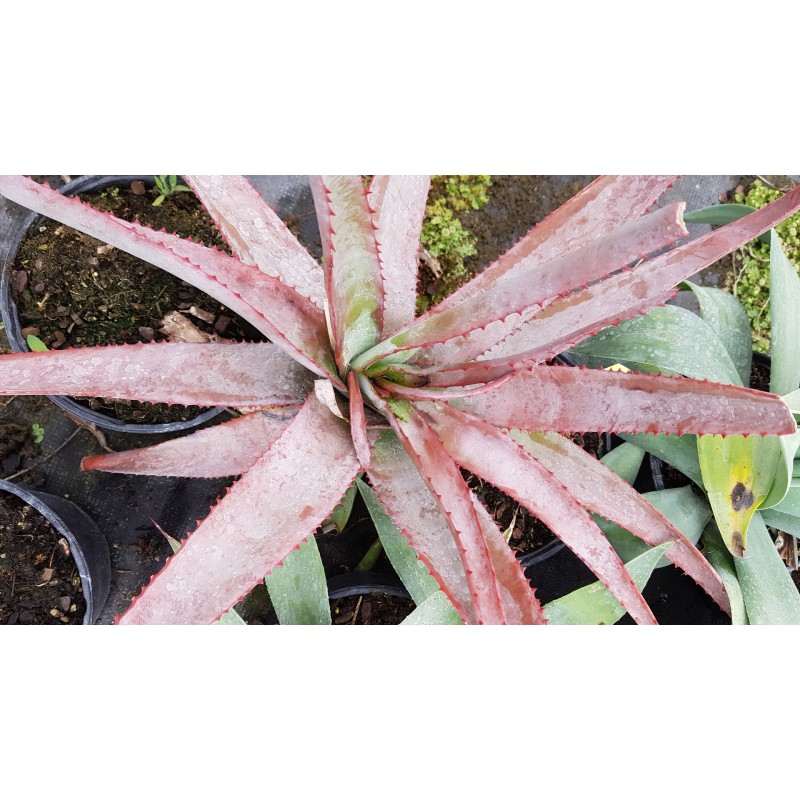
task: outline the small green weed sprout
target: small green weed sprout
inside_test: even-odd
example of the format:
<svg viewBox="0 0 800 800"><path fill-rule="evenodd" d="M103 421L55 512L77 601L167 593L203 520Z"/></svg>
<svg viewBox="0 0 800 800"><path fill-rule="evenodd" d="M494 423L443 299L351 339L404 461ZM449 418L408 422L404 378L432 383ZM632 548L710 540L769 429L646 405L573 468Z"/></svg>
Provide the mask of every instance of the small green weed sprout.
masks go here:
<svg viewBox="0 0 800 800"><path fill-rule="evenodd" d="M156 187L159 191L159 195L152 203L153 206L158 206L168 197L180 192L190 192L191 190L188 186L178 183L178 176L174 175L164 175L160 176L154 176Z"/></svg>

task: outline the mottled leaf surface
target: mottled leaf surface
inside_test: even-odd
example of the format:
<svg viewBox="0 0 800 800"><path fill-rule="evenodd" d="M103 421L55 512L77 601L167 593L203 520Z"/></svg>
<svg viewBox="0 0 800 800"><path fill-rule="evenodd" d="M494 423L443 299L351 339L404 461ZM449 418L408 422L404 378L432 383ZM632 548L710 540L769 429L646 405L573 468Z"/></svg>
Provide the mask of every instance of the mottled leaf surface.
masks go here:
<svg viewBox="0 0 800 800"><path fill-rule="evenodd" d="M741 556L748 546L748 529L754 514L771 490L773 481L781 456L781 447L777 436L762 437L722 436L700 436L697 441L699 461L704 485L724 542L734 556Z"/></svg>
<svg viewBox="0 0 800 800"><path fill-rule="evenodd" d="M310 535L340 500L357 473L358 465L346 423L333 417L311 394L304 406L269 450L228 492L118 621L123 624L201 624L214 622Z"/></svg>
<svg viewBox="0 0 800 800"><path fill-rule="evenodd" d="M750 389L676 377L556 366L539 366L517 374L492 391L452 402L500 427L569 432L589 430L596 431L668 433L791 433L796 429L794 418L780 398Z"/></svg>
<svg viewBox="0 0 800 800"><path fill-rule="evenodd" d="M244 176L222 176L185 175L184 179L201 201L233 252L244 263L256 265L261 271L278 278L314 303L321 311L325 297L324 279L322 269L258 192Z"/></svg>
<svg viewBox="0 0 800 800"><path fill-rule="evenodd" d="M238 475L246 472L283 432L290 418L278 419L262 412L253 412L193 433L145 448L90 456L84 458L81 463L82 470L98 470L117 473L206 478Z"/></svg>
<svg viewBox="0 0 800 800"><path fill-rule="evenodd" d="M396 175L392 176L376 176L370 186L370 204L375 203L378 207L375 214L378 229L375 233L382 263L383 282L385 294L384 317L384 331L389 333L414 320L416 309L416 296L420 238L430 183L430 176Z"/></svg>
<svg viewBox="0 0 800 800"><path fill-rule="evenodd" d="M232 407L243 406L295 406L304 399L312 384L312 374L271 344L262 343L242 343L236 344L155 343L10 354L0 357L0 394L24 395L41 394L112 397L145 401L190 405Z"/></svg>
<svg viewBox="0 0 800 800"><path fill-rule="evenodd" d="M384 290L372 216L362 178L358 176L322 176L327 191L333 237L331 280L329 289L337 357L340 368L344 370L354 357L376 344L380 338L383 327Z"/></svg>

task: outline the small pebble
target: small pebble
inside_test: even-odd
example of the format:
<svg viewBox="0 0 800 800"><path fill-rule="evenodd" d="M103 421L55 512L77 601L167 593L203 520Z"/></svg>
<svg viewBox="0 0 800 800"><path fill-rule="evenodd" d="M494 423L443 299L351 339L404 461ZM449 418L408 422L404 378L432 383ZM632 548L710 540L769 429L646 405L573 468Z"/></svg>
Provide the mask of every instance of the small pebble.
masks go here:
<svg viewBox="0 0 800 800"><path fill-rule="evenodd" d="M130 187L133 194L139 196L146 194L146 187L143 181L139 180L134 180L136 181L132 181Z"/></svg>

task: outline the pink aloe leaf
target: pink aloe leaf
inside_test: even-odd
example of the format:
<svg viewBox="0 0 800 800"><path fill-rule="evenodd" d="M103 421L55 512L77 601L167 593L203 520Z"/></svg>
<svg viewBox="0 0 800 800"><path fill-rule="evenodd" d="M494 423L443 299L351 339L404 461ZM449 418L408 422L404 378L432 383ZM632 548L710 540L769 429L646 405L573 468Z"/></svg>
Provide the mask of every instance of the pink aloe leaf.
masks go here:
<svg viewBox="0 0 800 800"><path fill-rule="evenodd" d="M457 466L430 427L411 404L401 400L390 407L372 390L368 381L361 379L362 390L373 405L384 413L444 514L459 551L469 587L478 624L506 624L506 619L493 565L482 529L471 500L471 494Z"/></svg>
<svg viewBox="0 0 800 800"><path fill-rule="evenodd" d="M474 610L461 558L446 517L395 434L390 431L385 431L375 438L371 468L368 472L373 489L384 508L436 580L465 622L475 623ZM493 563L508 624L537 624L544 621L540 606L519 565L491 517L479 501L472 495L473 506L485 537L488 550Z"/></svg>
<svg viewBox="0 0 800 800"><path fill-rule="evenodd" d="M270 406L289 407L299 405L313 386L313 375L271 343L220 344L216 343L152 343L11 354L0 356L0 394L21 395L43 394L117 398L176 404L227 407Z"/></svg>
<svg viewBox="0 0 800 800"><path fill-rule="evenodd" d="M157 266L204 291L246 319L310 370L330 378L340 384L330 348L324 316L314 304L278 279L219 251L182 238L119 219L31 180L20 176L0 176L0 192L10 200L101 240Z"/></svg>
<svg viewBox="0 0 800 800"><path fill-rule="evenodd" d="M322 176L328 196L333 234L333 246L330 291L330 296L337 362L344 371L354 357L375 344L380 339L383 323L384 292L380 261L375 238L375 229L363 181L360 176Z"/></svg>
<svg viewBox="0 0 800 800"><path fill-rule="evenodd" d="M486 422L444 404L419 403L420 409L450 454L461 466L482 477L513 498L541 520L588 566L639 624L655 624L655 618L621 561L597 525L564 486L552 474L510 437Z"/></svg>
<svg viewBox="0 0 800 800"><path fill-rule="evenodd" d="M380 198L380 204L376 211L373 205L377 226L376 237L381 258L385 296L384 319L384 333L389 333L414 320L416 311L416 296L419 244L430 183L430 176L399 175L395 176L376 176L371 184L370 203L376 202L376 193Z"/></svg>
<svg viewBox="0 0 800 800"><path fill-rule="evenodd" d="M184 175L184 179L201 201L236 256L244 263L257 265L262 272L277 278L311 301L322 311L325 298L325 289L322 269L248 180L242 176L216 176Z"/></svg>
<svg viewBox="0 0 800 800"><path fill-rule="evenodd" d="M434 493L447 519L458 546L475 608L478 624L505 624L506 620L493 563L488 548L483 531L472 503L471 494L464 481L457 466L433 431L412 406L408 411L405 419L398 418L395 430L421 473L430 491Z"/></svg>
<svg viewBox="0 0 800 800"><path fill-rule="evenodd" d="M331 250L332 246L332 234L330 216L330 209L327 190L321 176L309 174L308 178L312 194L320 234L323 256L323 269L326 275L329 273L332 262ZM326 289L327 297L331 296L326 283Z"/></svg>
<svg viewBox="0 0 800 800"><path fill-rule="evenodd" d="M547 623L543 610L521 568L519 562L512 552L497 525L487 510L473 493L472 498L474 508L485 537L500 591L508 624L526 625Z"/></svg>
<svg viewBox="0 0 800 800"><path fill-rule="evenodd" d="M522 264L530 268L559 257L638 218L651 207L678 176L602 176L557 209L522 238L494 263L439 304L436 308L444 310L482 292L499 276ZM528 309L519 317L513 314L509 320L492 322L483 329L471 331L464 338L433 345L425 349L429 363L440 363L469 360L484 352L509 335L512 330L532 315L536 309Z"/></svg>
<svg viewBox="0 0 800 800"><path fill-rule="evenodd" d="M233 486L119 620L119 624L206 624L214 622L277 566L310 535L341 499L359 470L347 424L335 418L311 395L301 410L271 447Z"/></svg>
<svg viewBox="0 0 800 800"><path fill-rule="evenodd" d="M473 623L477 621L469 587L460 554L446 517L395 433L388 430L371 434L373 445L370 467L367 471L371 486L381 504L445 593L466 623Z"/></svg>
<svg viewBox="0 0 800 800"><path fill-rule="evenodd" d="M709 563L685 535L638 492L601 462L565 437L552 433L512 431L509 436L530 453L563 484L582 506L619 525L651 546L674 542L674 546L666 552L666 557L695 580L722 609L730 613L730 602L721 580Z"/></svg>
<svg viewBox="0 0 800 800"><path fill-rule="evenodd" d="M651 260L629 271L614 275L587 288L557 300L527 322L505 340L482 356L482 361L501 370L511 365L516 369L549 359L602 329L642 312L664 300L677 285L705 267L717 261L793 214L800 208L800 186L761 209Z"/></svg>
<svg viewBox="0 0 800 800"><path fill-rule="evenodd" d="M592 240L606 235L643 215L673 183L677 175L657 176L602 176L562 205L532 229L494 263L439 304L437 308L448 308L484 291L502 275L522 264L529 266L544 263L585 245Z"/></svg>
<svg viewBox="0 0 800 800"><path fill-rule="evenodd" d="M796 430L793 415L780 397L765 392L688 378L603 370L540 365L515 375L492 390L454 401L458 406L499 427L549 431L601 431L635 433L789 434Z"/></svg>
<svg viewBox="0 0 800 800"><path fill-rule="evenodd" d="M383 200L388 186L392 176L384 175L374 175L369 185L368 198L369 204L375 220L380 216Z"/></svg>
<svg viewBox="0 0 800 800"><path fill-rule="evenodd" d="M367 433L367 425L364 404L356 373L350 370L347 381L350 395L349 400L350 424L353 443L360 462L364 469L369 469L371 458L370 454L371 448Z"/></svg>
<svg viewBox="0 0 800 800"><path fill-rule="evenodd" d="M155 445L134 450L89 456L82 460L81 469L130 474L210 478L244 474L262 456L284 431L291 417L279 419L262 412L246 414L215 426Z"/></svg>
<svg viewBox="0 0 800 800"><path fill-rule="evenodd" d="M515 314L520 321L520 313L532 307L539 307L556 297L623 268L646 255L661 249L687 233L682 221L684 203L676 203L629 223L543 264L519 264L512 270L497 275L495 280L487 281L483 291L443 310L437 307L423 317L408 324L354 363L360 367L393 353L453 339L499 319L504 320ZM460 348L456 346L447 354L449 362L463 356Z"/></svg>

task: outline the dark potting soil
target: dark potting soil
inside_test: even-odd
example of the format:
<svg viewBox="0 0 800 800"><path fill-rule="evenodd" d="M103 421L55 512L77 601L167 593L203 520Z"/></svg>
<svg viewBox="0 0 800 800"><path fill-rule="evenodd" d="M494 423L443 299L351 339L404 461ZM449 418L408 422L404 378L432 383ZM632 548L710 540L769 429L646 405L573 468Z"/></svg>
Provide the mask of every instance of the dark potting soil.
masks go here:
<svg viewBox="0 0 800 800"><path fill-rule="evenodd" d="M82 624L85 607L80 580L76 566L70 555L69 545L40 513L15 496L2 493L0 497L0 624Z"/></svg>
<svg viewBox="0 0 800 800"><path fill-rule="evenodd" d="M25 334L37 335L50 349L170 340L174 335L164 325L165 316L172 315L175 324L202 340L264 341L263 337L255 328L209 296L164 271L75 230L46 219L25 237L16 256L12 290ZM173 195L154 208L152 203L158 192L135 183L80 195L84 202L128 221L133 221L227 250L219 232L195 196L189 192ZM162 423L190 419L201 412L201 408L98 398L75 398L79 404L131 423Z"/></svg>
<svg viewBox="0 0 800 800"><path fill-rule="evenodd" d="M339 599L331 602L332 624L371 625L398 625L415 609L415 603L410 599L376 592L368 594Z"/></svg>
<svg viewBox="0 0 800 800"><path fill-rule="evenodd" d="M508 541L512 551L520 555L536 550L556 539L556 535L540 520L496 487L467 471L462 469L461 471L468 485L484 505L502 530L507 531L510 526L514 526ZM601 458L605 453L605 444L602 437L598 433L588 432L572 434L571 438L576 444L597 458Z"/></svg>
<svg viewBox="0 0 800 800"><path fill-rule="evenodd" d="M460 215L461 222L476 238L476 255L465 259L465 265L471 273L476 274L495 260L513 245L532 228L590 183L596 176L576 176L492 175L492 184L488 190L489 203L479 211L466 211Z"/></svg>
<svg viewBox="0 0 800 800"><path fill-rule="evenodd" d="M750 388L756 389L762 391L769 392L770 379L771 375L769 367L765 364L758 361L754 358L752 362L751 369Z"/></svg>

